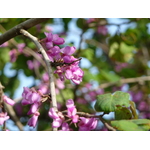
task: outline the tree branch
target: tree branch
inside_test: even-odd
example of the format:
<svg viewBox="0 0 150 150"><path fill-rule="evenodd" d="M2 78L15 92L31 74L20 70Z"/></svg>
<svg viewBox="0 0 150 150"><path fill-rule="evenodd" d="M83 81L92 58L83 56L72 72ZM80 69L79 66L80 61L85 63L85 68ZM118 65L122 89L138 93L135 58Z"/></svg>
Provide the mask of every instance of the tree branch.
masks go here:
<svg viewBox="0 0 150 150"><path fill-rule="evenodd" d="M22 34L26 37L27 37L32 41L33 41L35 45L36 45L38 49L41 53L43 56L43 57L48 69L48 73L50 81L50 85L48 86L50 86L50 90L52 101L52 107L54 107L55 111L58 111L57 106L56 95L55 91L55 87L53 75L51 64L50 60L47 54L42 46L39 42L38 39L25 30L23 29L21 29L20 32ZM53 128L54 131L57 131L57 128Z"/></svg>
<svg viewBox="0 0 150 150"><path fill-rule="evenodd" d="M132 83L136 82L143 83L145 81L150 81L150 76L146 76L144 77L139 77L133 78L121 79L120 81L114 82L105 83L100 85L99 87L102 88L106 88L110 86L112 86L116 84L120 84L123 85L121 84Z"/></svg>
<svg viewBox="0 0 150 150"><path fill-rule="evenodd" d="M6 32L4 34L0 35L0 45L14 37L20 34L20 29L24 29L27 30L32 27L38 24L47 20L49 19L47 18L31 18L33 19L29 19L25 21L18 25L17 25Z"/></svg>

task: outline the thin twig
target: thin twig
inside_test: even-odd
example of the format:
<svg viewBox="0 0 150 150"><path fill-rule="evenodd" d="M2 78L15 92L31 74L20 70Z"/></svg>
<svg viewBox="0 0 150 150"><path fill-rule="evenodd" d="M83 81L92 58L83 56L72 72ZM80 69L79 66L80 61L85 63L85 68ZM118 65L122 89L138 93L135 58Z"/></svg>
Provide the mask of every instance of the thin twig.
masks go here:
<svg viewBox="0 0 150 150"><path fill-rule="evenodd" d="M21 29L20 32L22 34L26 37L27 37L32 41L33 41L35 45L36 45L38 49L41 53L43 56L45 62L47 66L49 78L50 79L50 83L49 87L50 85L50 90L52 101L52 107L54 107L55 111L58 111L57 106L56 95L55 91L55 87L53 73L50 60L47 54L42 46L39 42L38 39L25 30L23 29ZM53 128L54 131L57 131L57 128Z"/></svg>
<svg viewBox="0 0 150 150"><path fill-rule="evenodd" d="M112 86L116 84L120 84L120 85L128 83L132 83L136 82L143 83L145 81L150 81L150 76L145 76L147 77L140 77L132 78L122 79L116 82L114 82L104 83L99 86L99 88L106 88Z"/></svg>
<svg viewBox="0 0 150 150"><path fill-rule="evenodd" d="M3 88L4 88L0 82L0 101L2 106L2 110L5 114L6 111L10 116L11 118L16 124L21 131L23 131L23 125L22 124L16 115L16 114L13 108L9 105L4 103L2 99L3 92ZM6 130L6 122L4 122L3 129L4 130Z"/></svg>
<svg viewBox="0 0 150 150"><path fill-rule="evenodd" d="M15 123L18 127L20 131L23 131L23 127L24 127L18 118L12 106L11 106L7 104L5 105L8 113L11 118Z"/></svg>
<svg viewBox="0 0 150 150"><path fill-rule="evenodd" d="M91 23L87 26L92 27L105 26L113 26L111 25L120 27L122 25L128 24L138 21L136 19L134 20L123 22L119 24L113 23L104 22L100 23L102 22L98 23L97 22L95 23Z"/></svg>
<svg viewBox="0 0 150 150"><path fill-rule="evenodd" d="M89 118L94 117L95 118L99 118L101 122L105 125L108 130L112 131L116 131L116 129L114 128L105 121L102 117L102 115L96 115L90 114L83 112L77 112L76 114L81 116ZM67 111L62 111L62 113L67 113Z"/></svg>
<svg viewBox="0 0 150 150"><path fill-rule="evenodd" d="M0 107L3 113L7 112L6 111L5 108L5 104L3 100L3 91L4 87L1 83L0 81ZM6 120L3 125L3 129L5 132L6 128Z"/></svg>
<svg viewBox="0 0 150 150"><path fill-rule="evenodd" d="M12 28L6 32L4 34L0 35L0 45L14 37L20 34L20 29L24 29L26 30L34 26L47 20L49 19L47 18L31 18L33 19L29 19L25 21L20 24L19 24L16 26Z"/></svg>

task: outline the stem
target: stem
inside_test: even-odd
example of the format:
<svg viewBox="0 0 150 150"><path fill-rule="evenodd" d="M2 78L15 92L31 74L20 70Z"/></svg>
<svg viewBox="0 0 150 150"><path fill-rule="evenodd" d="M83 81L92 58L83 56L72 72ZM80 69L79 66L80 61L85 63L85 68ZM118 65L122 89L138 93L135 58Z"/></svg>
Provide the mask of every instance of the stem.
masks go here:
<svg viewBox="0 0 150 150"><path fill-rule="evenodd" d="M5 107L5 105L3 99L3 91L4 87L1 83L0 81L0 104L1 112L5 112L4 113L6 112ZM7 130L6 129L6 120L3 125L3 131Z"/></svg>
<svg viewBox="0 0 150 150"><path fill-rule="evenodd" d="M43 56L45 62L47 66L49 78L50 79L50 83L49 87L50 85L50 90L52 101L52 107L54 107L55 111L58 111L57 106L56 95L55 91L55 87L53 73L50 60L47 54L42 46L39 42L38 39L25 30L24 29L20 29L20 33L27 37L32 41L33 41L36 46ZM57 128L53 128L54 131L57 131Z"/></svg>
<svg viewBox="0 0 150 150"><path fill-rule="evenodd" d="M145 77L140 77L132 78L122 79L116 82L114 82L104 83L99 86L99 88L105 88L115 85L119 83L120 85L128 83L133 83L137 82L142 83L145 81L150 81L150 76L143 76Z"/></svg>
<svg viewBox="0 0 150 150"><path fill-rule="evenodd" d="M20 34L20 29L24 29L26 30L38 24L47 20L49 19L47 18L31 18L33 19L29 19L25 21L20 24L19 24L16 26L12 28L6 32L4 34L0 35L0 45L14 37L15 37Z"/></svg>
<svg viewBox="0 0 150 150"><path fill-rule="evenodd" d="M89 114L84 112L77 112L76 114L81 116L91 118L92 117L97 118L101 119L100 120L105 126L109 131L116 131L116 129L114 128L105 121L105 120L101 117L105 114L101 115L96 116L98 115ZM62 111L62 113L67 113L67 111Z"/></svg>
<svg viewBox="0 0 150 150"><path fill-rule="evenodd" d="M5 105L8 113L11 118L15 123L18 127L20 131L23 131L23 126L19 119L18 118L12 106L11 106L7 104Z"/></svg>

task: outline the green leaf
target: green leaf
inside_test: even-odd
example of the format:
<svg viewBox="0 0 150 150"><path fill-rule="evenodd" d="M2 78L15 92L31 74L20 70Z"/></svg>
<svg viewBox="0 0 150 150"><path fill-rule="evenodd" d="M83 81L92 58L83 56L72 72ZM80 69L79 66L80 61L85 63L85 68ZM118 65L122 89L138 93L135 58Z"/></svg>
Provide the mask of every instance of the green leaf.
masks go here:
<svg viewBox="0 0 150 150"><path fill-rule="evenodd" d="M7 62L9 62L10 58L9 53L9 48L5 48L7 47L4 48L0 48L0 70L2 70Z"/></svg>
<svg viewBox="0 0 150 150"><path fill-rule="evenodd" d="M120 62L127 62L132 58L133 58L134 53L132 52L136 50L137 49L133 46L130 46L126 44L123 42L122 42L119 44L116 42L114 43L110 46L110 49L109 56L113 59Z"/></svg>
<svg viewBox="0 0 150 150"><path fill-rule="evenodd" d="M133 119L131 120L125 120L115 121L111 121L111 125L118 130L125 131L148 131L150 128L150 120L148 119Z"/></svg>
<svg viewBox="0 0 150 150"><path fill-rule="evenodd" d="M81 51L81 55L79 56L87 58L89 61L93 61L94 54L94 50L90 48L86 48L88 49L85 49Z"/></svg>
<svg viewBox="0 0 150 150"><path fill-rule="evenodd" d="M122 131L143 131L143 129L136 124L130 121L126 120L122 120L118 121L111 121L111 125L116 129Z"/></svg>
<svg viewBox="0 0 150 150"><path fill-rule="evenodd" d="M132 119L132 114L128 108L124 107L118 106L115 112L115 120L129 119Z"/></svg>
<svg viewBox="0 0 150 150"><path fill-rule="evenodd" d="M110 113L108 112L113 112L115 111L117 107L115 107L119 105L122 106L129 107L130 103L129 102L130 100L129 99L130 95L127 93L119 91L118 91L113 94L109 93L107 94L99 95L97 96L97 100L95 106L95 110L101 112Z"/></svg>
<svg viewBox="0 0 150 150"><path fill-rule="evenodd" d="M133 101L130 101L130 108L132 112L134 119L138 119L138 114L137 116L135 104Z"/></svg>
<svg viewBox="0 0 150 150"><path fill-rule="evenodd" d="M105 70L100 70L99 78L102 80L112 82L116 82L120 80L120 77L116 74L113 72L112 72Z"/></svg>

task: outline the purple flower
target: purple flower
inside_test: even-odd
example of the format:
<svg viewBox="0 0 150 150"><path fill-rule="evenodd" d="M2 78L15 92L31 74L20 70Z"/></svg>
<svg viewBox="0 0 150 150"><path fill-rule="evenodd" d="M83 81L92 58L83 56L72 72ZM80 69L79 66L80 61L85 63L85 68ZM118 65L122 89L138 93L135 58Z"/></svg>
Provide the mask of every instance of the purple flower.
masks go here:
<svg viewBox="0 0 150 150"><path fill-rule="evenodd" d="M147 111L149 107L147 103L145 101L141 101L138 106L139 111Z"/></svg>
<svg viewBox="0 0 150 150"><path fill-rule="evenodd" d="M98 26L97 31L97 33L104 35L107 35L108 31L106 26Z"/></svg>
<svg viewBox="0 0 150 150"><path fill-rule="evenodd" d="M40 64L38 61L34 60L35 61L28 60L27 63L29 69L32 70L35 68L35 69L38 68L39 68Z"/></svg>
<svg viewBox="0 0 150 150"><path fill-rule="evenodd" d="M79 117L80 116L76 115L77 111L76 106L75 108L74 101L72 99L68 99L70 100L67 100L66 105L67 109L67 113L68 117L70 117L71 118L73 123L77 123L79 118Z"/></svg>
<svg viewBox="0 0 150 150"><path fill-rule="evenodd" d="M13 62L15 62L17 58L17 50L16 49L12 49L9 53L10 57L10 61Z"/></svg>
<svg viewBox="0 0 150 150"><path fill-rule="evenodd" d="M21 43L17 45L18 51L21 52L22 52L24 47L25 47L25 44L23 43Z"/></svg>
<svg viewBox="0 0 150 150"><path fill-rule="evenodd" d="M59 128L61 125L63 121L61 118L57 118L53 120L52 125L53 128Z"/></svg>
<svg viewBox="0 0 150 150"><path fill-rule="evenodd" d="M57 34L53 34L53 43L57 45L61 45L65 43L63 42L65 42L63 38L60 38Z"/></svg>
<svg viewBox="0 0 150 150"><path fill-rule="evenodd" d="M76 48L74 46L70 47L71 46L67 46L61 49L57 46L54 46L55 44L58 45L64 44L64 39L59 37L57 34L47 33L45 32L46 37L47 38L43 39L45 45L48 50L46 51L48 56L50 60L51 61L55 63L56 62L60 62L60 66L59 63L58 63L56 67L57 68L54 72L56 75L57 73L60 78L62 82L63 81L65 76L68 80L72 80L75 84L80 84L78 83L82 82L82 78L84 73L80 68L78 65L79 63L78 59L74 58L76 57L70 56L75 52Z"/></svg>
<svg viewBox="0 0 150 150"><path fill-rule="evenodd" d="M58 130L61 131L70 131L70 129L68 123L64 122L62 125L62 130Z"/></svg>
<svg viewBox="0 0 150 150"><path fill-rule="evenodd" d="M59 79L57 79L56 82L56 86L60 89L64 89L65 87L64 82Z"/></svg>
<svg viewBox="0 0 150 150"><path fill-rule="evenodd" d="M27 114L30 115L35 113L38 109L41 104L41 102L37 102L33 104L32 105L30 109Z"/></svg>
<svg viewBox="0 0 150 150"><path fill-rule="evenodd" d="M71 68L66 70L65 74L66 78L71 80L76 84L80 84L81 81L82 83L82 78L84 74L84 73L79 67L73 66Z"/></svg>
<svg viewBox="0 0 150 150"><path fill-rule="evenodd" d="M23 100L22 101L22 105L26 105L35 103L40 101L41 99L41 95L35 91L32 90L27 87L24 87L24 90L22 94Z"/></svg>
<svg viewBox="0 0 150 150"><path fill-rule="evenodd" d="M53 118L54 119L52 123L52 127L55 128L56 128L60 127L64 119L64 117L62 113L60 112L57 113L54 108L50 108L49 112L48 113L49 117Z"/></svg>
<svg viewBox="0 0 150 150"><path fill-rule="evenodd" d="M74 46L70 47L71 46L67 46L61 49L61 53L65 54L66 55L71 55L75 52L76 48Z"/></svg>
<svg viewBox="0 0 150 150"><path fill-rule="evenodd" d="M53 47L53 44L60 45L64 44L64 42L65 42L63 38L60 38L57 34L47 33L45 32L46 37L45 44L47 49L49 49Z"/></svg>
<svg viewBox="0 0 150 150"><path fill-rule="evenodd" d="M3 97L4 102L5 102L10 105L13 106L15 103L15 101L14 101L5 95Z"/></svg>
<svg viewBox="0 0 150 150"><path fill-rule="evenodd" d="M8 46L8 42L6 42L1 45L0 46L1 47L7 47Z"/></svg>
<svg viewBox="0 0 150 150"><path fill-rule="evenodd" d="M42 77L42 79L44 82L48 82L49 80L49 78L48 73L44 73Z"/></svg>
<svg viewBox="0 0 150 150"><path fill-rule="evenodd" d="M48 113L49 117L54 118L52 119L56 119L59 118L58 113L57 114L55 110L52 106L52 109L51 107Z"/></svg>
<svg viewBox="0 0 150 150"><path fill-rule="evenodd" d="M34 127L36 126L38 119L38 118L40 114L39 112L35 112L33 116L28 120L28 125Z"/></svg>
<svg viewBox="0 0 150 150"><path fill-rule="evenodd" d="M9 119L9 116L7 116L7 112L3 113L2 111L0 114L0 125L3 125L4 122Z"/></svg>
<svg viewBox="0 0 150 150"><path fill-rule="evenodd" d="M80 117L81 120L78 125L79 127L79 131L88 131L92 130L96 128L97 124L98 121L94 118L90 118Z"/></svg>
<svg viewBox="0 0 150 150"><path fill-rule="evenodd" d="M60 50L61 49L57 46L53 46L55 47L50 48L47 52L48 55L50 60L53 62L55 58L55 60L61 59Z"/></svg>

